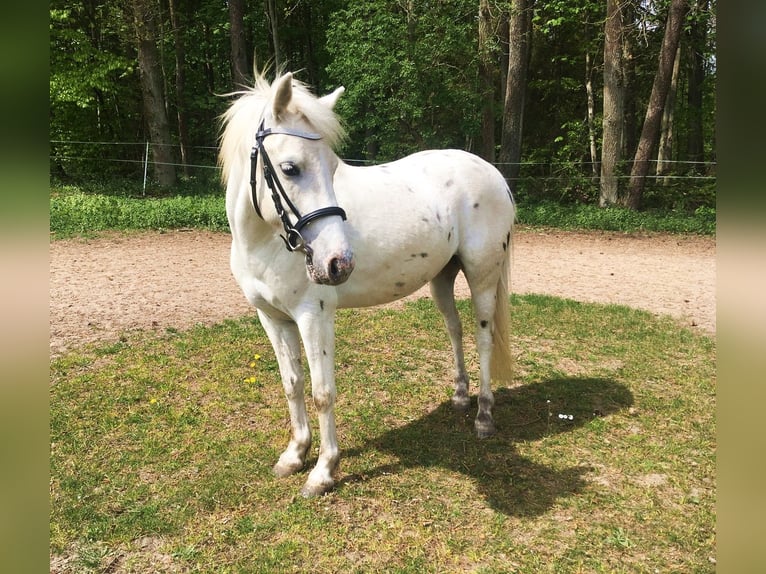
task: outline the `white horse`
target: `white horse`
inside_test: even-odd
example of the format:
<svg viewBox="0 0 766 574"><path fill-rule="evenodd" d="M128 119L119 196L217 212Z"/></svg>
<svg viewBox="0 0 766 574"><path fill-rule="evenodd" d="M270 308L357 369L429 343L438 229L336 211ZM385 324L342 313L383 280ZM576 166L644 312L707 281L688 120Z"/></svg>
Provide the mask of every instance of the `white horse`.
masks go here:
<svg viewBox="0 0 766 574"><path fill-rule="evenodd" d="M388 164L357 168L343 163L332 150L345 134L333 108L344 87L318 99L288 72L270 85L261 75L253 88L241 93L222 117L223 128L219 159L226 188L226 209L232 235L230 267L247 300L253 305L275 351L289 407L292 429L290 442L273 469L282 478L303 469L312 439L306 407L300 345L302 340L309 365L313 399L319 417L320 452L301 492L305 497L327 493L333 486L339 455L335 426L334 321L336 309L376 305L402 298L429 282L433 299L445 320L454 353L455 385L453 403L457 409L469 408L468 379L464 364L461 323L454 302L454 280L461 269L470 287L477 325L476 340L480 364L480 384L475 428L480 438L494 434L492 380L510 381L511 358L508 342L508 270L515 210L513 199L504 178L492 165L467 152L452 150L424 151Z"/></svg>

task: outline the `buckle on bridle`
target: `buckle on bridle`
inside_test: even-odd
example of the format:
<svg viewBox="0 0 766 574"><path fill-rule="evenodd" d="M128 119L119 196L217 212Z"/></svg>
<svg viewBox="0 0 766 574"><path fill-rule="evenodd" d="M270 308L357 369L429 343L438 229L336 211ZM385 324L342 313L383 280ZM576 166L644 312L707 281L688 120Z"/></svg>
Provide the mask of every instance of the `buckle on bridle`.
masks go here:
<svg viewBox="0 0 766 574"><path fill-rule="evenodd" d="M309 257L311 250L298 230L292 227L287 229L285 235L280 235L280 237L284 242L288 251L292 252L299 251L304 253Z"/></svg>

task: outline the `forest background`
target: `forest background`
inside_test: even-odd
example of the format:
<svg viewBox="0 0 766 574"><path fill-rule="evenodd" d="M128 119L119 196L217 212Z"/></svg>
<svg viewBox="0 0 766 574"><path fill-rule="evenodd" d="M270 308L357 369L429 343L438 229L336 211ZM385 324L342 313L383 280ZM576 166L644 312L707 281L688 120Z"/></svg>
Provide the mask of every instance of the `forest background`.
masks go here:
<svg viewBox="0 0 766 574"><path fill-rule="evenodd" d="M341 84L347 89L337 108L350 135L339 155L349 162L385 162L422 149L451 147L469 150L494 163L503 171L520 202L548 201L715 214L716 0L553 0L548 2L473 0L256 0L55 0L50 3L50 169L52 185L151 178L153 193L170 194L189 184L221 194L215 162L220 115L232 99L226 95L251 84L254 67L297 71L297 77L323 95Z"/></svg>

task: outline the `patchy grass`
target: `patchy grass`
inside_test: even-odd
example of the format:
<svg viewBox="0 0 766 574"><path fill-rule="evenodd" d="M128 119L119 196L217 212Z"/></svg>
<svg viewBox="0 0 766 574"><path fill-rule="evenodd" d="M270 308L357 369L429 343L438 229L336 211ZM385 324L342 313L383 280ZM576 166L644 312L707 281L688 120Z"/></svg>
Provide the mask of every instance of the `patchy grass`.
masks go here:
<svg viewBox="0 0 766 574"><path fill-rule="evenodd" d="M337 321L338 435L343 453L336 491L309 501L296 496L306 474L278 481L269 470L288 440L289 422L273 353L257 321L246 319L180 332L128 334L114 344L82 348L51 362L51 572L446 572L712 572L715 568L715 342L663 319L623 307L583 304L543 296L522 296L513 298L513 350L518 362L514 386L496 389L498 436L481 442L474 437L471 418L455 414L450 405L450 353L439 315L427 299L400 310L353 310L340 313ZM469 370L475 377L477 368L472 342L467 342ZM465 320L470 321L470 304L459 305Z"/></svg>

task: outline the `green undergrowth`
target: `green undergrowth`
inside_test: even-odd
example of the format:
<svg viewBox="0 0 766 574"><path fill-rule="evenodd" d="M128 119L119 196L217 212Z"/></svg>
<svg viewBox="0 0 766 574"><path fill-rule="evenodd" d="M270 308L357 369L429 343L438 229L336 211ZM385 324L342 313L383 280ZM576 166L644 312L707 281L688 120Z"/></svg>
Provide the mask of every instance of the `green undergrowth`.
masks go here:
<svg viewBox="0 0 766 574"><path fill-rule="evenodd" d="M89 236L110 230L162 230L188 228L228 231L228 223L226 218L224 193L213 184L203 190L198 187L181 188L171 195L151 194L145 198L136 190L98 186L83 187L67 185L57 185L51 188L50 205L50 231L54 240L76 236ZM533 203L520 202L518 208L518 222L524 226L551 227L570 230L588 229L627 232L659 232L716 235L716 212L714 208L700 207L692 212L677 210L655 210L637 211L621 208L602 208L586 204L561 204L550 201L537 201Z"/></svg>

